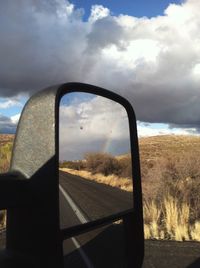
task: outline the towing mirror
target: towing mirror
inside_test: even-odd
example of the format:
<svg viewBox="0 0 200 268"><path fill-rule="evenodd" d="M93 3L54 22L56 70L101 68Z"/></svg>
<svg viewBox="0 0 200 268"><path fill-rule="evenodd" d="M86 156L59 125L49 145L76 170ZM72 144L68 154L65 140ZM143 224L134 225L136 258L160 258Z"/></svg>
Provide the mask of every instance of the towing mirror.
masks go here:
<svg viewBox="0 0 200 268"><path fill-rule="evenodd" d="M0 209L7 209L7 226L6 249L0 256L0 267L14 267L19 264L23 267L64 267L64 262L67 267L74 267L71 260L77 260L81 255L89 267L141 267L144 253L144 245L142 203L138 143L135 114L131 105L126 99L110 91L90 85L78 83L69 83L45 89L30 98L23 111L18 126L14 144L10 172L0 176ZM102 250L104 246L113 258L102 262ZM100 257L98 262L91 261L98 255ZM100 173L101 184L98 180L96 173ZM73 242L75 249L69 246Z"/></svg>
<svg viewBox="0 0 200 268"><path fill-rule="evenodd" d="M59 165L60 169L59 178L60 191L62 202L64 202L63 198L70 204L72 212L79 220L67 222L68 216L63 222L64 207L61 203L62 212L60 210L61 220L61 224L64 228L73 226L79 223L84 223L93 221L113 215L130 211L134 209L133 196L132 165L130 149L130 136L127 112L122 105L107 98L93 94L80 92L73 92L63 96L60 103L59 126Z"/></svg>

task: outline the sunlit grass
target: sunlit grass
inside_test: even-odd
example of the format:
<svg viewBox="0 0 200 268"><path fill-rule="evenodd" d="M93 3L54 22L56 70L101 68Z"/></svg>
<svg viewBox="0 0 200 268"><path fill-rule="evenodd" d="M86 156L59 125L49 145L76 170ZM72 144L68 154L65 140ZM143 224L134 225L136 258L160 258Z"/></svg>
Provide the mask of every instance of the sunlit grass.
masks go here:
<svg viewBox="0 0 200 268"><path fill-rule="evenodd" d="M145 221L144 230L146 239L163 239L180 241L184 241L195 240L200 241L200 234L199 236L200 228L200 222L195 222L194 224L190 224L189 220L190 216L189 211L190 213L190 206L186 203L180 204L177 199L167 194L162 204L157 204L154 202L149 203L148 205L144 204L144 223Z"/></svg>
<svg viewBox="0 0 200 268"><path fill-rule="evenodd" d="M200 241L200 221L196 221L195 223L191 228L191 239L196 241Z"/></svg>

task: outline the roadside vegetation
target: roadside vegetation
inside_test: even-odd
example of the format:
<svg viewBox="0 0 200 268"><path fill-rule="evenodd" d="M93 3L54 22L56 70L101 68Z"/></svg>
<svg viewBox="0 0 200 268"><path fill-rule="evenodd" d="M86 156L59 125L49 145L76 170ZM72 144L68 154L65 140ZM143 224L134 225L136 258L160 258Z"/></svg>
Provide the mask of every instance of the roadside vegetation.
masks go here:
<svg viewBox="0 0 200 268"><path fill-rule="evenodd" d="M139 143L140 149L141 167L144 207L144 226L146 239L162 239L182 241L189 240L200 241L200 137L192 136L156 136L158 137L141 138ZM104 183L128 191L132 191L131 176L131 159L129 154L115 157L109 154L93 153L87 153L83 161L65 161L60 164L60 168L66 171L100 183ZM9 169L12 146L14 135L0 135L0 173L5 172ZM6 223L5 211L0 211L0 228L4 228Z"/></svg>
<svg viewBox="0 0 200 268"><path fill-rule="evenodd" d="M144 197L144 206L145 236L149 239L164 239L181 241L190 240L200 241L200 137L190 136L161 136L159 137L153 137L140 140L142 175L142 181Z"/></svg>
<svg viewBox="0 0 200 268"><path fill-rule="evenodd" d="M13 142L14 137L15 136L11 135L0 134L0 173L4 173L4 172L8 171L10 164L11 154ZM6 215L5 211L0 211L0 230L6 227Z"/></svg>
<svg viewBox="0 0 200 268"><path fill-rule="evenodd" d="M180 241L193 240L200 241L200 147L200 137L192 136L156 136L158 137L141 138L139 143L140 147L141 168L144 206L144 226L146 239L163 239ZM131 164L130 155L126 155L115 157L107 154L93 153L88 153L83 161L62 162L61 166L65 171L102 183L108 184L122 189L127 191L131 191Z"/></svg>
<svg viewBox="0 0 200 268"><path fill-rule="evenodd" d="M131 160L130 155L126 155L122 158L117 158L109 154L105 153L86 153L84 160L76 161L65 161L60 164L61 169L75 175L79 175L84 178L97 181L99 183L103 183L111 186L120 188L127 191L132 191L131 168Z"/></svg>

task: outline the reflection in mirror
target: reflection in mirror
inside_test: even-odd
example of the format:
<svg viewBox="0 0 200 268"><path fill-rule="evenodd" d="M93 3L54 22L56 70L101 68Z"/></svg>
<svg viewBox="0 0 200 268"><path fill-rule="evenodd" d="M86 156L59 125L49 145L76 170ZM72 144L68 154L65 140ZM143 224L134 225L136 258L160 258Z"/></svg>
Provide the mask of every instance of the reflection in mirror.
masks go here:
<svg viewBox="0 0 200 268"><path fill-rule="evenodd" d="M130 139L128 117L125 108L120 104L106 98L92 94L77 92L73 92L63 96L60 103L59 132L59 160L60 206L61 228L69 227L92 221L128 210L133 208L132 177L132 172L130 148Z"/></svg>

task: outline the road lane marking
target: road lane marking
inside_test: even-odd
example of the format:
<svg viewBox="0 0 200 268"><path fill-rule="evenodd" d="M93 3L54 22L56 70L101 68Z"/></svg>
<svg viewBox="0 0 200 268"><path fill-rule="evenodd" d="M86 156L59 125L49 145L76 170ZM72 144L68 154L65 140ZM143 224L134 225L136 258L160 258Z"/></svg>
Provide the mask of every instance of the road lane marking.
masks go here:
<svg viewBox="0 0 200 268"><path fill-rule="evenodd" d="M83 216L83 214L75 203L69 195L63 188L59 183L59 188L63 195L70 205L72 209L80 221L81 223L85 223L89 222L89 218L88 220L84 214Z"/></svg>
<svg viewBox="0 0 200 268"><path fill-rule="evenodd" d="M65 198L69 204L76 215L80 221L82 223L86 223L90 221L83 215L83 214L75 203L69 195L59 183L59 188ZM71 239L77 249L83 260L87 268L94 268L94 267L86 254L79 243L75 238L76 237L71 237Z"/></svg>
<svg viewBox="0 0 200 268"><path fill-rule="evenodd" d="M73 236L72 238L71 238L75 246L78 250L85 263L87 267L88 268L94 268L94 267L86 254L81 247L81 246L78 242Z"/></svg>

